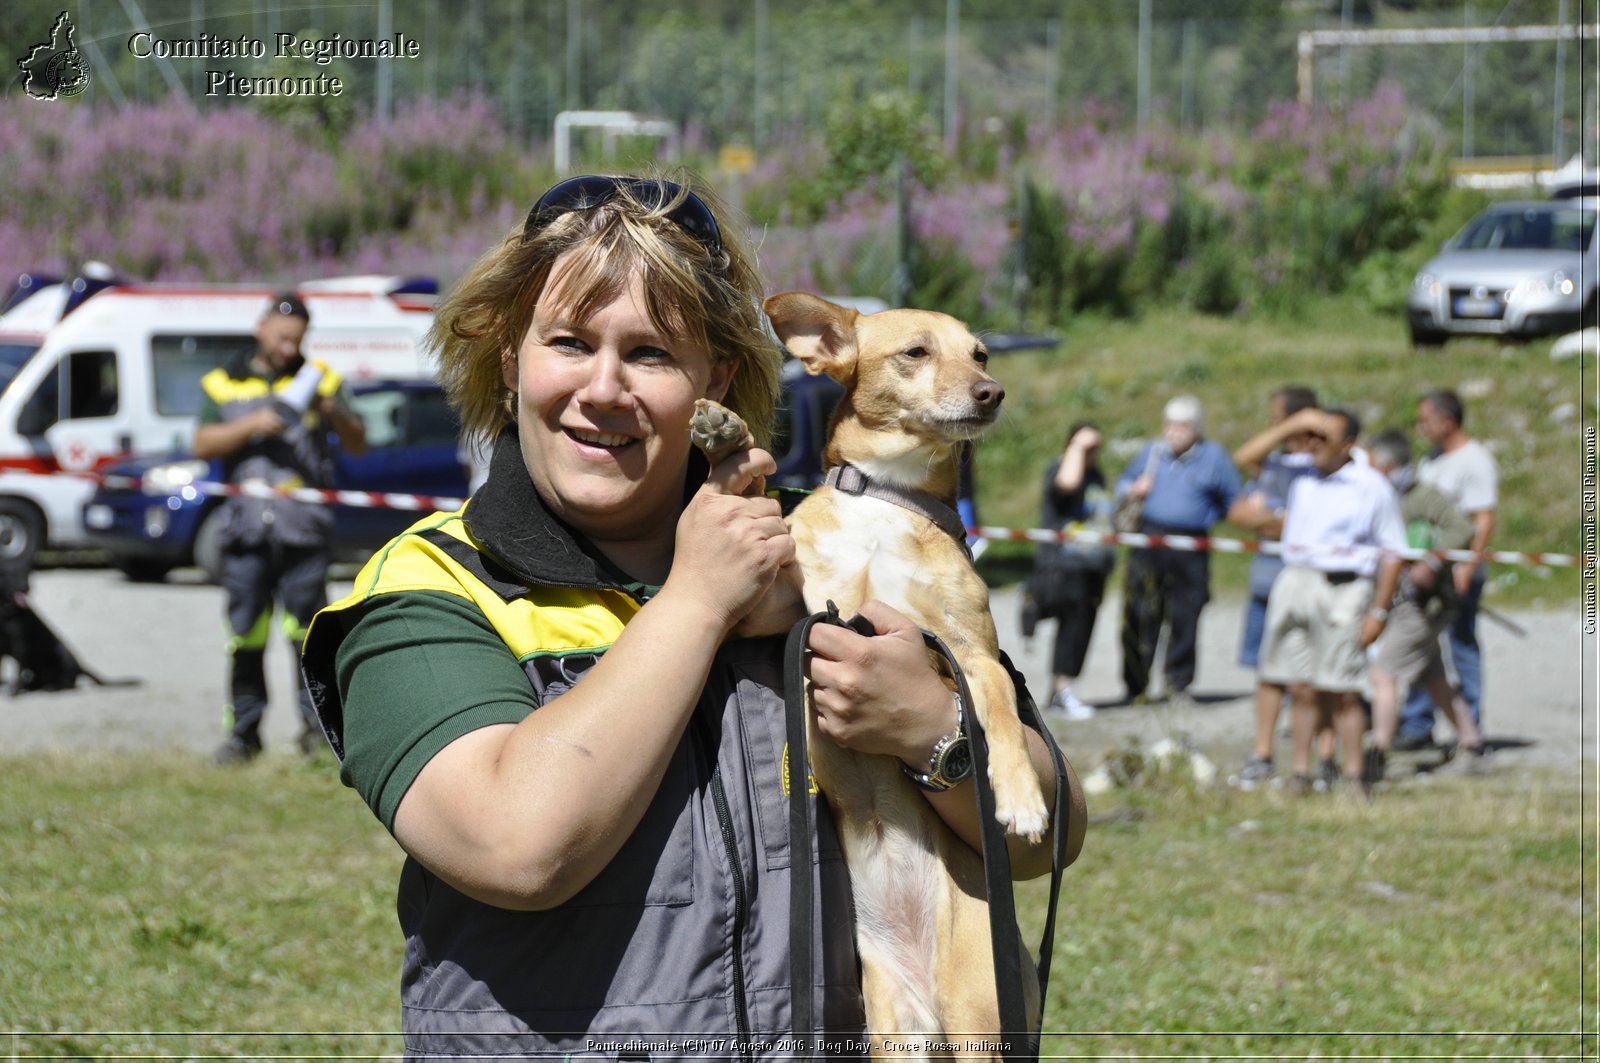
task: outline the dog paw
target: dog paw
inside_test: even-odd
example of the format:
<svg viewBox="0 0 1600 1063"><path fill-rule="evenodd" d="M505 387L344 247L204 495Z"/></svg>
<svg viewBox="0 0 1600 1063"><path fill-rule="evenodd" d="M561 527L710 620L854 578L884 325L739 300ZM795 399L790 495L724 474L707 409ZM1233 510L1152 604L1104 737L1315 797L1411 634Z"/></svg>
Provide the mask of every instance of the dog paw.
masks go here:
<svg viewBox="0 0 1600 1063"><path fill-rule="evenodd" d="M713 468L734 451L754 445L754 439L745 422L734 412L712 400L697 399L689 426L691 442L704 452Z"/></svg>
<svg viewBox="0 0 1600 1063"><path fill-rule="evenodd" d="M1050 813L1030 765L1025 767L1025 773L998 770L991 762L990 780L994 790L996 802L996 820L1012 834L1025 837L1031 842L1036 843L1042 839L1049 824Z"/></svg>

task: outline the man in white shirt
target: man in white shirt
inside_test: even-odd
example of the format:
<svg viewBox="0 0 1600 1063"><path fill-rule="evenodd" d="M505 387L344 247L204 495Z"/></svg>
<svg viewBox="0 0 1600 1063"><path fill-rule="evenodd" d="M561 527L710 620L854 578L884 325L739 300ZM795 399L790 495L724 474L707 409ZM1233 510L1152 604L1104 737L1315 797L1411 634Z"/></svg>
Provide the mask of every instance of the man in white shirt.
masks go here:
<svg viewBox="0 0 1600 1063"><path fill-rule="evenodd" d="M1453 390L1441 389L1424 396L1418 404L1417 430L1435 449L1418 464L1418 481L1443 491L1472 521L1475 530L1469 549L1479 553L1487 549L1496 525L1498 498L1498 469L1488 449L1464 431L1464 405ZM1456 564L1453 574L1460 606L1446 636L1458 686L1475 725L1481 724L1482 673L1477 620L1487 567L1474 561ZM1405 707L1394 747L1399 750L1428 748L1433 745L1434 705L1426 693L1414 690Z"/></svg>
<svg viewBox="0 0 1600 1063"><path fill-rule="evenodd" d="M1320 722L1332 721L1342 750L1342 782L1357 794L1365 794L1363 744L1366 720L1361 701L1368 663L1366 650L1382 633L1397 584L1406 539L1396 493L1385 477L1351 456L1361 425L1352 411L1324 410L1313 451L1316 475L1298 478L1290 489L1281 541L1286 567L1271 587L1261 654L1260 679L1290 689L1293 786L1298 792L1310 792L1313 737Z"/></svg>

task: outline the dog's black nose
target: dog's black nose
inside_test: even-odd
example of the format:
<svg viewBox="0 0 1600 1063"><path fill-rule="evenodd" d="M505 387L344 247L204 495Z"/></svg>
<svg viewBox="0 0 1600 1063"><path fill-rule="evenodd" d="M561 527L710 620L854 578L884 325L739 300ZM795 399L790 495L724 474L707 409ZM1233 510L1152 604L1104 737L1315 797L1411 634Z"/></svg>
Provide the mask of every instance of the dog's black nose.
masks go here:
<svg viewBox="0 0 1600 1063"><path fill-rule="evenodd" d="M1005 393L1004 388L995 380L981 380L974 383L970 390L971 398L983 409L988 410L998 408L1004 397Z"/></svg>

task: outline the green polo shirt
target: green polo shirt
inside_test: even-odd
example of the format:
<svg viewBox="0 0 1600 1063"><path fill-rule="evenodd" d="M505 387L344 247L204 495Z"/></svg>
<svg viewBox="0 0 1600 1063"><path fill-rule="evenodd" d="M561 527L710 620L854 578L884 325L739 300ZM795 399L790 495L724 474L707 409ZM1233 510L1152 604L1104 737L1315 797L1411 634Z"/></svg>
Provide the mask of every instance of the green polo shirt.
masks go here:
<svg viewBox="0 0 1600 1063"><path fill-rule="evenodd" d="M362 695L345 702L346 755L341 768L341 780L355 788L391 832L396 808L425 763L454 740L485 726L519 722L539 705L534 690L507 645L472 601L444 592L420 591L385 595L363 608L334 656L337 681L343 690L360 688Z"/></svg>

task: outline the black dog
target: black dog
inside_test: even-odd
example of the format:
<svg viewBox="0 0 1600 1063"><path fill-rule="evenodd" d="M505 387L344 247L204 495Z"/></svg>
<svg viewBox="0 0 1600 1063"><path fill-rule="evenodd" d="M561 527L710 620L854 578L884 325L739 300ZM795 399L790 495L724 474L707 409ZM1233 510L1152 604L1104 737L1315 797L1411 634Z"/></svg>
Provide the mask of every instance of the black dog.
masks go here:
<svg viewBox="0 0 1600 1063"><path fill-rule="evenodd" d="M86 678L98 686L133 686L139 681L130 679L108 680L86 667L32 606L28 596L30 570L26 563L0 562L0 660L8 656L17 663L17 674L5 691L12 695L33 691L60 691L74 688L80 678Z"/></svg>

